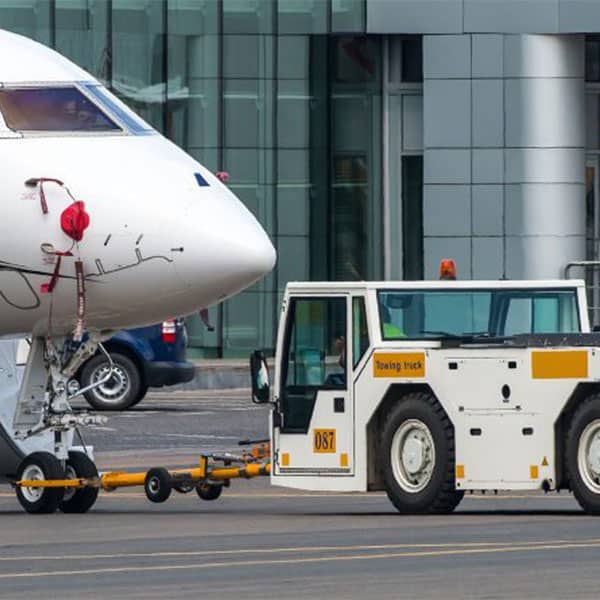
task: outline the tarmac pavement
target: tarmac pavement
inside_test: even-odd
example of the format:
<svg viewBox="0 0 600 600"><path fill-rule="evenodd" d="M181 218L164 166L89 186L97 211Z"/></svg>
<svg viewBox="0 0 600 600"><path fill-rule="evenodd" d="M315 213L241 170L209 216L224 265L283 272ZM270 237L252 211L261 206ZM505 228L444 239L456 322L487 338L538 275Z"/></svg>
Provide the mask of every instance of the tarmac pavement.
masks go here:
<svg viewBox="0 0 600 600"><path fill-rule="evenodd" d="M165 504L152 505L140 489L104 493L88 515L25 515L8 487L0 492L0 598L232 598L402 598L414 599L482 598L576 598L595 599L599 598L600 519L585 515L570 494L507 494L467 496L453 515L423 517L398 515L384 494L348 494L306 493L269 487L267 478L234 482L216 502L201 501L194 492L186 495L174 494ZM252 406L245 391L229 391L221 396L211 392L185 392L153 394L135 410L113 416L105 428L85 436L95 445L99 465L104 468L190 464L200 452L234 450L239 437L261 437L266 434L266 408Z"/></svg>

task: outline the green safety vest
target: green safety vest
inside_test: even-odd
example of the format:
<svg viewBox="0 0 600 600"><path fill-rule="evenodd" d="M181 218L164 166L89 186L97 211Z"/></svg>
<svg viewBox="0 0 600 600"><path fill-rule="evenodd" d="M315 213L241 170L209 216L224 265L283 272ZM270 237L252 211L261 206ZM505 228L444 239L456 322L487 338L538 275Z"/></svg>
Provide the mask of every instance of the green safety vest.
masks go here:
<svg viewBox="0 0 600 600"><path fill-rule="evenodd" d="M384 323L383 328L384 338L390 338L407 337L402 330L393 324L389 323Z"/></svg>

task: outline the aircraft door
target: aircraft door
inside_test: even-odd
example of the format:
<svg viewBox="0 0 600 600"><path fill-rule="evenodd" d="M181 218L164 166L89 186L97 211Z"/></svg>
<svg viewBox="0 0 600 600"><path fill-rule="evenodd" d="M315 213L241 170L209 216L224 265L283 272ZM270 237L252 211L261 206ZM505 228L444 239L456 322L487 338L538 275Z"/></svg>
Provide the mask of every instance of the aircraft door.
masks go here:
<svg viewBox="0 0 600 600"><path fill-rule="evenodd" d="M282 352L277 405L274 417L275 475L314 474L352 474L354 470L353 457L353 404L351 388L352 371L352 342L348 332L350 328L350 298L345 295L333 296L293 297L288 308Z"/></svg>

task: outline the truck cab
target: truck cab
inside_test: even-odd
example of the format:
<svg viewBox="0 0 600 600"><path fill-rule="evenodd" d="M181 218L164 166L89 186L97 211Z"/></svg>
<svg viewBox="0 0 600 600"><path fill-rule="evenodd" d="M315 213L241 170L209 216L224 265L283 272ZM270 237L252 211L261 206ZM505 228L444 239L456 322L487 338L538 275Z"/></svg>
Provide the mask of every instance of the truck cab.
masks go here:
<svg viewBox="0 0 600 600"><path fill-rule="evenodd" d="M590 333L584 281L473 281L289 283L283 300L276 352L272 395L271 434L273 457L271 480L276 485L311 490L354 491L385 490L400 512L447 512L456 506L466 490L550 490L570 487L587 510L600 510L600 399L591 403L599 410L597 419L581 412L600 387L600 335ZM254 369L255 400L266 400L264 367Z"/></svg>

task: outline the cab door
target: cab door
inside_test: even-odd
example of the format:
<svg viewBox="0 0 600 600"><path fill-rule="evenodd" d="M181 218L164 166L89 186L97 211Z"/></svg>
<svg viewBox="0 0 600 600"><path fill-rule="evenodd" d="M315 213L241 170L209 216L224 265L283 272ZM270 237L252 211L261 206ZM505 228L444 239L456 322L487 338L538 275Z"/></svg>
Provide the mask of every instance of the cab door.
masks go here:
<svg viewBox="0 0 600 600"><path fill-rule="evenodd" d="M273 421L274 459L274 471L276 475L315 474L352 474L354 469L353 444L353 401L351 388L352 372L352 346L350 332L351 299L349 295L336 295L291 297L287 307L285 332L280 352L279 380L275 382L277 398Z"/></svg>

